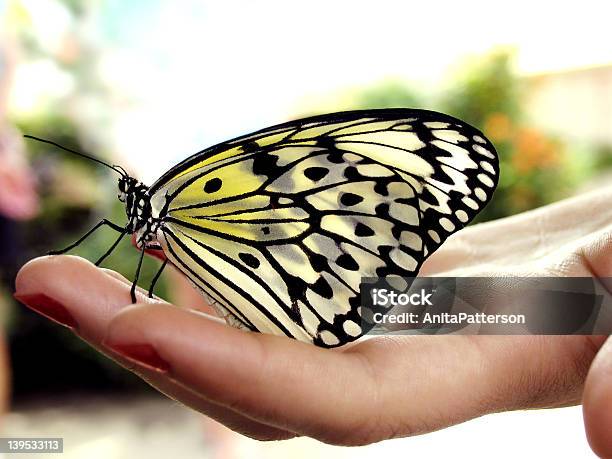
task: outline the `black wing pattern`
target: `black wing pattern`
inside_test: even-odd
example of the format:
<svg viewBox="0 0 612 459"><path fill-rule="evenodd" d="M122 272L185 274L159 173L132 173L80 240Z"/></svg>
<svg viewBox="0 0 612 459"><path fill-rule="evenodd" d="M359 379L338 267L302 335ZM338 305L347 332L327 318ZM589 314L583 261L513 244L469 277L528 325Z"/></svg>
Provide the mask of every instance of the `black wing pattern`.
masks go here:
<svg viewBox="0 0 612 459"><path fill-rule="evenodd" d="M163 175L149 190L155 216L163 220L157 238L169 260L199 288L232 325L259 331L284 335L328 347L339 346L364 334L360 313L359 283L362 277L387 276L415 276L426 257L439 247L449 235L465 226L489 201L497 183L499 171L496 150L480 131L455 118L431 111L407 109L388 109L348 112L319 116L283 124L209 148L192 156Z"/></svg>

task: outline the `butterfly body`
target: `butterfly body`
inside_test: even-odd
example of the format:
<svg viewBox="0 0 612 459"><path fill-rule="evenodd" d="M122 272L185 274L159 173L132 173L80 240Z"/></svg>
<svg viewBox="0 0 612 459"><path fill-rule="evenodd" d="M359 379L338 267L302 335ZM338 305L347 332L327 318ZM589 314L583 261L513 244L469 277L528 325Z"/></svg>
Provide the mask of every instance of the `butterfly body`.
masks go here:
<svg viewBox="0 0 612 459"><path fill-rule="evenodd" d="M120 170L119 197L126 205L127 225L123 227L105 222L123 234L135 233L138 248L162 249L166 258L194 284L231 325L259 332L278 334L331 348L355 340L368 331L362 320L359 289L362 277L415 276L424 260L451 234L468 224L490 199L498 180L499 168L495 149L481 132L456 118L432 111L409 109L385 109L347 112L317 116L278 125L205 149L171 168L149 188Z"/></svg>

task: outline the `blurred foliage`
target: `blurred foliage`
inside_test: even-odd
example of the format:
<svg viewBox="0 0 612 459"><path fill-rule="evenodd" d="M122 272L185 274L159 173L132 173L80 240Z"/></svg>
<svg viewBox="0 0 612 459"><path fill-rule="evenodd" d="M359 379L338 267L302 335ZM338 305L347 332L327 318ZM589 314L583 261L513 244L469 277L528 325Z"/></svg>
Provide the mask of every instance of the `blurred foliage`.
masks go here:
<svg viewBox="0 0 612 459"><path fill-rule="evenodd" d="M57 0L62 4L69 9L72 14L76 17L82 16L86 12L87 8L87 3L82 0Z"/></svg>
<svg viewBox="0 0 612 459"><path fill-rule="evenodd" d="M485 221L510 215L553 202L567 196L582 182L612 162L610 151L602 149L599 155L591 146L588 154L569 154L569 148L558 139L530 126L522 109L523 90L521 81L513 70L513 51L502 49L469 60L463 63L457 72L449 78L450 82L437 98L428 99L418 96L417 91L402 83L384 83L356 94L353 108L413 107L429 108L453 115L479 128L495 145L500 157L500 181L491 203L480 213L475 221ZM587 156L593 161L584 161Z"/></svg>
<svg viewBox="0 0 612 459"><path fill-rule="evenodd" d="M483 127L489 121L491 116L503 114L506 119L516 121L521 116L520 83L512 69L512 51L500 50L483 57L473 58L466 60L456 73L451 77L451 83L440 98L439 104L441 109L473 125ZM497 128L506 130L499 133L508 135L509 126L504 124L505 118Z"/></svg>
<svg viewBox="0 0 612 459"><path fill-rule="evenodd" d="M383 108L406 107L420 107L423 103L423 99L416 90L409 88L405 83L395 80L387 81L379 85L364 89L357 94L355 103L356 107L351 108Z"/></svg>
<svg viewBox="0 0 612 459"><path fill-rule="evenodd" d="M594 156L594 162L593 169L598 170L612 169L612 146L608 145L601 145L596 148Z"/></svg>
<svg viewBox="0 0 612 459"><path fill-rule="evenodd" d="M575 182L566 153L566 147L559 140L532 127L525 121L522 106L523 87L513 71L513 52L509 50L498 50L486 56L466 62L459 73L452 78L452 84L440 99L439 104L441 110L466 121L481 129L496 147L500 160L500 180L493 199L475 221L483 221L514 214L555 201L569 194Z"/></svg>

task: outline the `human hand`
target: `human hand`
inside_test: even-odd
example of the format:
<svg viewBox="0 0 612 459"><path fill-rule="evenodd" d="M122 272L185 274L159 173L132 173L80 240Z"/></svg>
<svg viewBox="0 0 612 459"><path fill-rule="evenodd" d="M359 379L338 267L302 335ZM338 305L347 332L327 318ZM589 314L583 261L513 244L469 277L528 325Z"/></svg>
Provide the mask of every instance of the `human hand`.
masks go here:
<svg viewBox="0 0 612 459"><path fill-rule="evenodd" d="M38 258L24 266L17 277L17 297L34 309L71 327L78 336L137 374L164 393L242 433L257 439L277 439L305 435L330 443L355 445L432 431L488 413L507 410L564 406L579 403L583 398L586 423L591 443L597 454L612 456L612 445L608 434L612 429L612 387L605 378L612 373L612 340L599 351L607 337L569 336L390 336L368 339L335 350L322 349L282 337L240 331L201 311L179 308L139 293L138 304L130 305L130 282L116 273L70 255ZM510 218L471 227L452 236L423 266L422 275L612 276L612 187Z"/></svg>

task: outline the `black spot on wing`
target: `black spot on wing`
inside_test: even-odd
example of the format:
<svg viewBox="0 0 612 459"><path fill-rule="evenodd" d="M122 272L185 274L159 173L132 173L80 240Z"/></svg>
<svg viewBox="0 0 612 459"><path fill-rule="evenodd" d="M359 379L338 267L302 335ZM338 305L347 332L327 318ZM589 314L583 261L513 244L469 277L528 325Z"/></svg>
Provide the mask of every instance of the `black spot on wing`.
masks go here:
<svg viewBox="0 0 612 459"><path fill-rule="evenodd" d="M370 227L360 222L356 224L355 231L355 235L359 237L367 237L372 236L375 234L373 230Z"/></svg>
<svg viewBox="0 0 612 459"><path fill-rule="evenodd" d="M388 183L387 183L383 181L377 181L374 187L374 191L378 194L382 196L388 196L389 194L387 187Z"/></svg>
<svg viewBox="0 0 612 459"><path fill-rule="evenodd" d="M260 266L260 262L256 257L251 254L247 253L239 253L239 258L248 266L254 269L258 268Z"/></svg>
<svg viewBox="0 0 612 459"><path fill-rule="evenodd" d="M340 203L344 206L350 207L351 206L355 205L363 201L363 197L360 196L353 193L347 192L343 193L340 197Z"/></svg>
<svg viewBox="0 0 612 459"><path fill-rule="evenodd" d="M222 184L222 180L217 177L216 177L207 181L203 188L206 193L213 193L217 191L221 188Z"/></svg>
<svg viewBox="0 0 612 459"><path fill-rule="evenodd" d="M352 181L355 181L359 180L360 176L359 172L358 172L356 167L352 166L350 166L345 169L344 174L345 178Z"/></svg>
<svg viewBox="0 0 612 459"><path fill-rule="evenodd" d="M252 153L257 151L261 148L259 146L256 142L252 141L249 141L251 142L244 143L241 147L243 152L248 153Z"/></svg>
<svg viewBox="0 0 612 459"><path fill-rule="evenodd" d="M335 147L335 140L331 137L323 135L323 136L318 137L316 140L316 145L327 149L331 149Z"/></svg>
<svg viewBox="0 0 612 459"><path fill-rule="evenodd" d="M375 212L377 216L387 219L389 218L389 204L385 203L380 203L382 204L378 204L375 208Z"/></svg>
<svg viewBox="0 0 612 459"><path fill-rule="evenodd" d="M273 173L277 166L278 157L265 153L260 153L255 156L253 163L253 173L257 175L262 175L269 176Z"/></svg>
<svg viewBox="0 0 612 459"><path fill-rule="evenodd" d="M327 157L328 161L335 164L340 164L344 162L343 154L338 151L337 151L330 153Z"/></svg>
<svg viewBox="0 0 612 459"><path fill-rule="evenodd" d="M350 255L346 253L344 253L337 258L336 263L339 266L343 268L351 271L355 271L359 270L359 266L355 259Z"/></svg>
<svg viewBox="0 0 612 459"><path fill-rule="evenodd" d="M310 167L305 169L304 172L304 176L315 182L320 180L326 176L329 172L329 168L314 166L316 167Z"/></svg>
<svg viewBox="0 0 612 459"><path fill-rule="evenodd" d="M333 298L333 290L325 278L321 277L313 284L309 287L316 293L324 298L329 299Z"/></svg>
<svg viewBox="0 0 612 459"><path fill-rule="evenodd" d="M427 187L424 187L419 197L422 201L426 203L434 206L438 205L438 201L436 197L431 193Z"/></svg>
<svg viewBox="0 0 612 459"><path fill-rule="evenodd" d="M309 258L311 265L316 272L321 272L325 270L329 269L329 264L328 266L327 258L323 255L315 253L310 253Z"/></svg>
<svg viewBox="0 0 612 459"><path fill-rule="evenodd" d="M292 302L296 302L298 300L304 300L307 287L307 285L305 281L299 277L288 274L286 274L286 282L287 290Z"/></svg>

